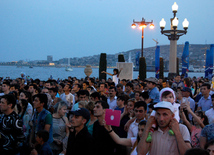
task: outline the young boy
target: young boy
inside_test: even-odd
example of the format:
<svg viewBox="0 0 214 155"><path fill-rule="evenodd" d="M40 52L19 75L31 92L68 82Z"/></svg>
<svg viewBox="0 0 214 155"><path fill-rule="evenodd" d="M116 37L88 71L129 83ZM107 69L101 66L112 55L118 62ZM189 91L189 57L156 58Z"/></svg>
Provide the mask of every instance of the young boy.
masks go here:
<svg viewBox="0 0 214 155"><path fill-rule="evenodd" d="M48 143L47 142L49 138L49 134L48 131L44 130L41 130L37 132L36 141L38 145L40 145L39 149L38 150L34 149L31 151L31 155L53 155L52 151Z"/></svg>
<svg viewBox="0 0 214 155"><path fill-rule="evenodd" d="M176 98L175 95L174 91L170 88L165 88L161 90L160 93L160 101L165 101L169 102L173 105L174 109L174 114L175 114L174 118L179 122L180 121L179 112L179 108L180 104L175 103ZM150 132L146 140L147 142L151 142L152 138L152 134L154 130L154 129L156 126L156 124L153 124L152 129L151 127ZM170 128L169 133L170 135L174 135L174 133ZM155 116L156 111L155 113L154 109L151 114L151 116Z"/></svg>
<svg viewBox="0 0 214 155"><path fill-rule="evenodd" d="M117 99L117 108L116 106L115 110L120 110L121 112L122 114L124 110L124 108L125 104L124 106L125 101L125 97L123 96L118 96Z"/></svg>

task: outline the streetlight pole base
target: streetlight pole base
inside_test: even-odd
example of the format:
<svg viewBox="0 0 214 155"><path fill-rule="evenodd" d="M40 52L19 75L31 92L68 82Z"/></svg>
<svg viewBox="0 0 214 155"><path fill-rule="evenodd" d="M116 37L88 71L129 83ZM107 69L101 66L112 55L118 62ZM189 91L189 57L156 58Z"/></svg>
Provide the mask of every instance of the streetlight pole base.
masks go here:
<svg viewBox="0 0 214 155"><path fill-rule="evenodd" d="M174 79L174 77L178 74L176 73L168 73L168 79Z"/></svg>

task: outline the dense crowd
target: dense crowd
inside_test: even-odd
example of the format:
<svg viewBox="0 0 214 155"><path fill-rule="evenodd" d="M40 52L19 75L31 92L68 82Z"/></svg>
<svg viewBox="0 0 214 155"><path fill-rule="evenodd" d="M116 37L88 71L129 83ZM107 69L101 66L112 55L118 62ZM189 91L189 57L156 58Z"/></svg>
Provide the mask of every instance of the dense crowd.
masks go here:
<svg viewBox="0 0 214 155"><path fill-rule="evenodd" d="M71 76L63 80L48 79L46 82L38 79L28 79L22 74L20 78L15 79L5 78L0 78L0 155L60 155L64 154L69 155L124 155L128 154L137 155L185 155L198 154L203 155L214 154L214 100L213 83L207 79L202 77L185 78L179 75L175 76L174 79L157 79L153 77L148 78L143 81L138 79L128 80L125 79L119 80L119 72L116 68L113 74L102 72L104 74L108 74L114 77L107 80L87 77L80 79ZM107 125L105 117L107 109L117 110L121 112L119 126Z"/></svg>

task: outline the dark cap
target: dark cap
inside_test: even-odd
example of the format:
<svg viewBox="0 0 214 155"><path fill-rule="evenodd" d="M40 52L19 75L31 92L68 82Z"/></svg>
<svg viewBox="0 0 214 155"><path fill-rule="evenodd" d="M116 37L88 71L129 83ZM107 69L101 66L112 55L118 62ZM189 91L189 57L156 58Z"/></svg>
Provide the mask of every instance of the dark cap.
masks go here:
<svg viewBox="0 0 214 155"><path fill-rule="evenodd" d="M83 116L83 119L84 117L87 121L86 124L88 122L90 118L90 114L88 110L84 108L78 108L77 110L73 111L71 111L71 115L72 114L76 116Z"/></svg>
<svg viewBox="0 0 214 155"><path fill-rule="evenodd" d="M159 83L158 82L158 79L154 77L148 77L150 78L146 78L145 81L151 82L155 84Z"/></svg>
<svg viewBox="0 0 214 155"><path fill-rule="evenodd" d="M182 90L182 91L191 93L191 89L187 87L184 87Z"/></svg>

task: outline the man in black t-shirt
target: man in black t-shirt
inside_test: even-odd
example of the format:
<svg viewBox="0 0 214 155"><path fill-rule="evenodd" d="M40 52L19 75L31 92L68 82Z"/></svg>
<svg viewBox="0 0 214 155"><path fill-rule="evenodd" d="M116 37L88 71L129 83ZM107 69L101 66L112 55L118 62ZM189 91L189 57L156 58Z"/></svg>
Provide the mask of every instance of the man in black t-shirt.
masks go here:
<svg viewBox="0 0 214 155"><path fill-rule="evenodd" d="M112 139L108 133L112 131L107 131L104 127L103 121L105 117L105 109L108 109L109 107L109 105L104 101L98 101L95 103L94 112L94 116L95 116L99 119L94 123L93 130L93 134L95 145L95 155L114 155L115 143Z"/></svg>
<svg viewBox="0 0 214 155"><path fill-rule="evenodd" d="M20 144L25 140L25 137L22 131L22 121L20 121L18 114L15 113L13 109L14 108L16 104L16 100L14 96L12 94L8 94L1 97L0 108L0 109L3 114L0 121L0 154L3 155L13 155L18 153Z"/></svg>

